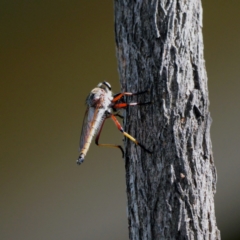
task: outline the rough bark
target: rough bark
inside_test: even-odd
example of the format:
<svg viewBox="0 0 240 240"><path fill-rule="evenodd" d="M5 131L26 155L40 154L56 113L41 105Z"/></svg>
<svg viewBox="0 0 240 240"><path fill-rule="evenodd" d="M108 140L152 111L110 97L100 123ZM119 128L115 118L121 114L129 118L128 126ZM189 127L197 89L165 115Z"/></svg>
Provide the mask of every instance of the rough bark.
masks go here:
<svg viewBox="0 0 240 240"><path fill-rule="evenodd" d="M203 53L202 22L202 8L200 0L154 0L150 1L138 0L134 1L124 0L115 0L115 27L117 55L121 86L123 91L135 92L150 89L150 94L134 97L132 101L153 101L153 104L127 108L124 124L125 130L137 139L154 153L149 154L129 141L125 139L126 155L126 175L128 206L129 235L131 240L170 239L220 239L220 233L216 224L214 205L214 195L216 191L216 171L213 160L210 133L211 119L209 109L207 78Z"/></svg>

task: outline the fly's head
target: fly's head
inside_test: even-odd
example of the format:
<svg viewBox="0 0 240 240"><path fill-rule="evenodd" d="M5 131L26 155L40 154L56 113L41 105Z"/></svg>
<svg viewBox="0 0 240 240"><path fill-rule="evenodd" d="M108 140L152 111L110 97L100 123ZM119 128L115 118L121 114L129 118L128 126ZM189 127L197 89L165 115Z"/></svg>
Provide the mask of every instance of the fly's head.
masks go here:
<svg viewBox="0 0 240 240"><path fill-rule="evenodd" d="M111 86L108 82L104 81L104 82L99 83L97 87L103 89L107 94L111 93L109 94L113 93L111 91Z"/></svg>

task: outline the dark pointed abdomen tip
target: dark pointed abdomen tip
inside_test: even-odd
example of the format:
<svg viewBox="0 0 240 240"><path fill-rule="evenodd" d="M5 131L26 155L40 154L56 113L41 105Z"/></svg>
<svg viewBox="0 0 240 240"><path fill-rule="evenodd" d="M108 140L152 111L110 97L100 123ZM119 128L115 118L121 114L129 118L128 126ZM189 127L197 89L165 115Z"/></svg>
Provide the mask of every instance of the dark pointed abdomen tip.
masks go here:
<svg viewBox="0 0 240 240"><path fill-rule="evenodd" d="M78 159L76 161L78 165L82 164L84 160L84 154L80 154Z"/></svg>

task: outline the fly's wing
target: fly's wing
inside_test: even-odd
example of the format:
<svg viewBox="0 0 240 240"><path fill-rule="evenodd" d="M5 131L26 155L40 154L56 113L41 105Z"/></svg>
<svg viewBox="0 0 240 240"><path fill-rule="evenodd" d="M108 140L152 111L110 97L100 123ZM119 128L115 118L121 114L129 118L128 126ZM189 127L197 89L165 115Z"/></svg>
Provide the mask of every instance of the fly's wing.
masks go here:
<svg viewBox="0 0 240 240"><path fill-rule="evenodd" d="M95 108L91 107L87 107L84 118L82 128L80 139L79 147L79 151L81 151L86 143L87 142L91 142L92 139L98 130L103 118L103 113L99 108L97 105Z"/></svg>
<svg viewBox="0 0 240 240"><path fill-rule="evenodd" d="M88 106L87 109L86 109L83 122L82 127L80 138L79 147L79 151L81 151L81 149L82 149L84 145L87 140L88 135L89 136L91 125L91 118L94 118L90 116L93 115L91 110Z"/></svg>

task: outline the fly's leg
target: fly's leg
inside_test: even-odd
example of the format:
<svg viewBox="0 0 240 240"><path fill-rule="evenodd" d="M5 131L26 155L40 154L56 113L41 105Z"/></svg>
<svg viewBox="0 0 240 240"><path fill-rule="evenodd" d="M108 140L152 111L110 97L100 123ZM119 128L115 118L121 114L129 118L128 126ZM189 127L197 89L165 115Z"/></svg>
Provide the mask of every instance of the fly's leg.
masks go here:
<svg viewBox="0 0 240 240"><path fill-rule="evenodd" d="M120 149L122 153L122 157L124 157L124 152L121 146L120 145L110 144L100 144L98 143L100 136L104 123L107 118L106 117L103 121L98 133L95 140L96 145L102 147L109 147L116 148ZM110 117L109 115L108 119Z"/></svg>
<svg viewBox="0 0 240 240"><path fill-rule="evenodd" d="M149 92L149 90L147 90L145 91L133 93L129 92L118 93L114 95L112 102L117 102L119 100L124 96L130 96L143 94Z"/></svg>
<svg viewBox="0 0 240 240"><path fill-rule="evenodd" d="M132 106L141 105L151 104L153 102L146 102L144 103L118 103L113 106L113 108L116 108L114 109L119 108L124 108L128 106Z"/></svg>
<svg viewBox="0 0 240 240"><path fill-rule="evenodd" d="M113 115L109 116L111 117L118 129L118 130L122 132L124 136L125 136L135 143L137 145L138 145L146 151L146 152L151 153L153 153L147 149L140 143L134 138L126 132L124 131L121 125L118 121L116 117Z"/></svg>

